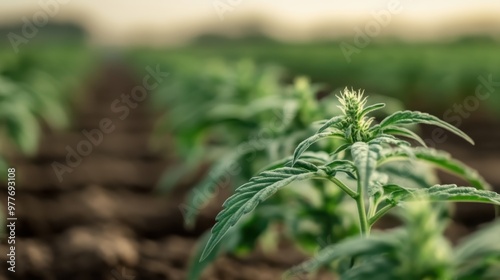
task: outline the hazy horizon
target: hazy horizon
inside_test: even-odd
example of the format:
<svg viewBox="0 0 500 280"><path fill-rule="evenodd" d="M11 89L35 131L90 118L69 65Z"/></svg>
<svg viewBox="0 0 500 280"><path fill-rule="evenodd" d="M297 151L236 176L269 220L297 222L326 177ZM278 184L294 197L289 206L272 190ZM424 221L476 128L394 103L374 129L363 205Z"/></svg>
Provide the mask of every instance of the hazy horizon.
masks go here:
<svg viewBox="0 0 500 280"><path fill-rule="evenodd" d="M241 35L244 26L251 26L276 39L298 41L349 36L354 36L356 28L364 28L373 18L373 14L387 9L390 4L399 5L399 12L391 15L389 23L380 30L380 36L393 36L407 40L430 40L464 35L481 34L496 36L500 33L500 1L481 0L476 2L447 0L438 2L426 0L422 1L360 1L354 2L313 0L306 3L296 0L267 2L262 0L218 1L207 0L194 2L181 2L165 0L126 1L122 0L110 0L105 2L94 0L43 0L39 1L5 2L0 4L0 24L22 23L23 17L32 21L37 14L47 13L43 6L52 7L53 15L49 15L49 22L72 22L81 25L90 35L92 41L104 44L127 44L135 42L142 42L146 44L175 44L185 42L200 34L211 33L234 36ZM55 7L46 3L59 3ZM220 7L228 9L223 12Z"/></svg>

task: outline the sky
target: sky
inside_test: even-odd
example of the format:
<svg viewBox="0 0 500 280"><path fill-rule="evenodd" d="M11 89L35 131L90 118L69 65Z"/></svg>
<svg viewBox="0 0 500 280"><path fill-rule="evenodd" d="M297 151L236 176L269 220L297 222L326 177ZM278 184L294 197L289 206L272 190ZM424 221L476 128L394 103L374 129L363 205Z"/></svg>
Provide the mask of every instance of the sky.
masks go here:
<svg viewBox="0 0 500 280"><path fill-rule="evenodd" d="M407 39L430 39L456 35L483 32L490 34L500 34L500 0L479 0L475 1L463 0L396 0L374 1L367 0L349 1L327 0L275 0L271 1L257 0L186 0L182 1L162 0L36 0L5 1L0 2L0 24L19 22L24 18L32 21L42 13L47 13L50 22L76 22L84 26L91 35L92 40L103 43L109 42L119 44L138 40L153 43L166 44L186 41L199 34L207 31L236 36L242 31L241 26L252 22L267 34L276 38L286 40L307 40L322 37L335 37L355 34L356 28L365 29L375 17L373 14L389 12L391 17L387 25L381 27L380 34L393 35ZM398 7L397 12L390 12L390 7Z"/></svg>

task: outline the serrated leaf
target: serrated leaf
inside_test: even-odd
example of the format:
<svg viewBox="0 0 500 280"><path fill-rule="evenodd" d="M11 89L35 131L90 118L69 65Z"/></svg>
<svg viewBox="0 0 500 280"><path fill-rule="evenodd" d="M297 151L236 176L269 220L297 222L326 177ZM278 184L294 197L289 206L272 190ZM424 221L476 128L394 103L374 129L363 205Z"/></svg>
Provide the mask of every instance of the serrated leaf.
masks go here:
<svg viewBox="0 0 500 280"><path fill-rule="evenodd" d="M409 184L408 188L409 187L427 188L439 182L438 181L435 173L431 167L427 165L423 162L405 162L403 163L395 162L392 164L387 164L379 168L380 172L382 172L389 175L391 182L402 184L404 185Z"/></svg>
<svg viewBox="0 0 500 280"><path fill-rule="evenodd" d="M338 147L335 151L330 154L330 156L336 156L340 153L348 149L353 144L351 143L347 143L345 144L344 144Z"/></svg>
<svg viewBox="0 0 500 280"><path fill-rule="evenodd" d="M257 205L271 196L281 188L295 181L310 179L317 176L316 172L302 168L284 167L269 171L265 171L253 178L247 183L237 188L234 194L225 201L223 205L224 209L216 216L216 223L213 227L211 236L205 248L201 257L202 260L207 257L228 231L232 227L246 214L254 210Z"/></svg>
<svg viewBox="0 0 500 280"><path fill-rule="evenodd" d="M342 172L348 175L351 179L356 180L356 168L351 161L345 160L334 160L325 164L321 169L325 170L329 176L335 176L337 172Z"/></svg>
<svg viewBox="0 0 500 280"><path fill-rule="evenodd" d="M431 187L427 189L405 189L410 191L410 194L403 197L403 199L407 199L413 196L421 196L431 201L467 202L486 203L490 204L500 205L500 194L492 191L483 190L479 190L475 188L471 187L459 187L453 183L448 185L436 185Z"/></svg>
<svg viewBox="0 0 500 280"><path fill-rule="evenodd" d="M370 181L373 174L377 166L378 155L381 148L380 146L376 144L370 145L366 143L362 142L355 142L351 148L351 152L353 159L354 164L357 170L359 178L358 179L363 189L368 191L370 186Z"/></svg>
<svg viewBox="0 0 500 280"><path fill-rule="evenodd" d="M300 143L297 147L294 152L292 163L292 166L296 162L301 155L313 144L318 141L326 138L333 137L344 138L344 135L339 131L331 131L327 132L324 132L318 133L308 138Z"/></svg>
<svg viewBox="0 0 500 280"><path fill-rule="evenodd" d="M389 184L382 187L389 203L394 206L395 206L403 199L407 199L411 196L413 196L411 189L403 187L399 185L395 184Z"/></svg>
<svg viewBox="0 0 500 280"><path fill-rule="evenodd" d="M317 134L321 133L327 129L335 124L336 124L342 121L345 117L343 116L335 116L323 123L321 127L320 127L316 133Z"/></svg>
<svg viewBox="0 0 500 280"><path fill-rule="evenodd" d="M388 127L392 126L414 124L425 124L434 125L440 127L449 131L464 139L470 143L474 145L474 142L469 136L459 129L448 123L430 114L417 111L401 111L393 114L385 118L380 124L379 129L383 130Z"/></svg>
<svg viewBox="0 0 500 280"><path fill-rule="evenodd" d="M370 105L364 108L360 115L362 117L371 112L384 108L386 105L383 103L375 103L377 104Z"/></svg>
<svg viewBox="0 0 500 280"><path fill-rule="evenodd" d="M410 156L407 152L396 150L383 156L379 161L379 165L393 159L408 159L413 157L431 164L445 171L458 176L466 180L474 187L478 189L491 189L491 187L477 171L469 167L463 163L451 157L451 155L445 152L427 148L408 148L411 152Z"/></svg>
<svg viewBox="0 0 500 280"><path fill-rule="evenodd" d="M392 145L396 146L407 147L411 146L410 143L404 140L399 139L396 137L392 135L386 134L381 134L376 137L368 142L370 144L378 144L380 145L385 144Z"/></svg>
<svg viewBox="0 0 500 280"><path fill-rule="evenodd" d="M216 246L212 252L201 261L200 262L200 258L206 245L208 241L211 233L207 231L199 238L197 243L195 247L195 253L190 259L189 267L188 271L187 280L199 280L204 270L212 263L213 263L218 256L228 251L227 244L232 242L224 243L220 243ZM234 235L234 233L231 234Z"/></svg>
<svg viewBox="0 0 500 280"><path fill-rule="evenodd" d="M319 151L321 152L305 152L301 155L301 159L310 163L317 165L322 165L326 163L330 160L328 153L323 152ZM257 173L260 173L267 170L275 169L281 167L287 166L291 167L292 165L293 156L290 156L272 163L259 170Z"/></svg>
<svg viewBox="0 0 500 280"><path fill-rule="evenodd" d="M420 144L425 147L427 147L427 146L423 139L418 135L412 131L403 127L401 127L389 126L382 131L387 134L402 136L405 137L412 139L416 141Z"/></svg>

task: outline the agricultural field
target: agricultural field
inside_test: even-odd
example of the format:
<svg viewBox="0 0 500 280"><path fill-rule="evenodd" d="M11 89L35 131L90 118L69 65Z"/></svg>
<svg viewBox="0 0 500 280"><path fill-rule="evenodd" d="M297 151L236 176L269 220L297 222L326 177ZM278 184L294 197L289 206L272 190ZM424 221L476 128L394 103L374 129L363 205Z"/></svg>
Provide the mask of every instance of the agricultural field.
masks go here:
<svg viewBox="0 0 500 280"><path fill-rule="evenodd" d="M170 62L187 60L196 63L199 59L218 58L233 60L250 58L257 62L275 64L286 68L288 80L298 75L306 75L316 82L325 83L332 89L341 89L346 85L391 97L397 98L410 106L436 111L446 109L457 102L461 102L476 89L480 77L488 78L491 74L494 81L498 81L500 60L497 42L483 38L471 38L446 43L442 42L410 44L396 41L374 42L348 58L344 54L339 46L344 40L296 44L285 44L262 38L253 38L237 40L222 39L207 37L187 46L172 49L167 52L160 50L136 51L135 56L144 61L161 61ZM490 113L496 113L500 100L500 96L494 95L488 101Z"/></svg>
<svg viewBox="0 0 500 280"><path fill-rule="evenodd" d="M409 44L395 41L375 42L346 61L337 41L294 44L255 38L235 40L207 37L183 47L99 49L80 44L42 42L14 56L8 46L0 47L0 169L2 216L15 216L15 274L9 273L12 227L3 231L0 279L190 279L355 279L497 279L500 274L499 222L500 178L497 170L500 163L500 59L497 42L486 40L463 40L454 42Z"/></svg>

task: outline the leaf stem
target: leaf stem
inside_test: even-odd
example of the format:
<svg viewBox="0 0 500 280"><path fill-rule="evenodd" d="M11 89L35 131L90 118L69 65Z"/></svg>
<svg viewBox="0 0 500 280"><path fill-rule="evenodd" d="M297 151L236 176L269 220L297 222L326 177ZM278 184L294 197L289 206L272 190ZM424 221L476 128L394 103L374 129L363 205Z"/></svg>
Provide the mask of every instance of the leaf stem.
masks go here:
<svg viewBox="0 0 500 280"><path fill-rule="evenodd" d="M376 222L390 210L396 205L388 204L378 211L374 216L369 219L369 225L371 226Z"/></svg>
<svg viewBox="0 0 500 280"><path fill-rule="evenodd" d="M358 196L355 198L357 206L360 223L361 235L365 236L369 235L370 229L370 225L368 224L367 215L365 207L364 196L364 191L362 186L360 182L358 180Z"/></svg>
<svg viewBox="0 0 500 280"><path fill-rule="evenodd" d="M360 195L354 191L347 186L339 180L337 178L333 177L328 177L329 180L335 184L345 192L351 197L355 199Z"/></svg>
<svg viewBox="0 0 500 280"><path fill-rule="evenodd" d="M375 214L377 206L377 203L376 203L374 198L370 196L369 203L367 218L369 219Z"/></svg>

